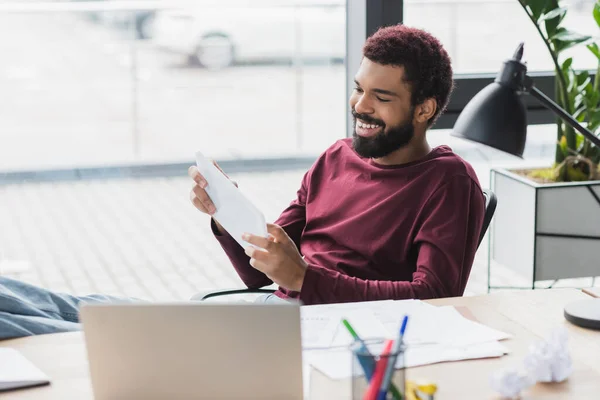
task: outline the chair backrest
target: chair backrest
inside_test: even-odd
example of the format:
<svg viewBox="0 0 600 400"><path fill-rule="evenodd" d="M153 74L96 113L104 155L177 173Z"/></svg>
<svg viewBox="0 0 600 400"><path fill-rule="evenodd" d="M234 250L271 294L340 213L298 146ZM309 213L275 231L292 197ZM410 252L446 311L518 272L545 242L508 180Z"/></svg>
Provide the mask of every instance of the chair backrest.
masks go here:
<svg viewBox="0 0 600 400"><path fill-rule="evenodd" d="M480 245L486 233L488 228L496 209L497 202L497 198L495 194L489 189L485 189L483 192L485 199L485 210L484 219L480 236L478 246Z"/></svg>

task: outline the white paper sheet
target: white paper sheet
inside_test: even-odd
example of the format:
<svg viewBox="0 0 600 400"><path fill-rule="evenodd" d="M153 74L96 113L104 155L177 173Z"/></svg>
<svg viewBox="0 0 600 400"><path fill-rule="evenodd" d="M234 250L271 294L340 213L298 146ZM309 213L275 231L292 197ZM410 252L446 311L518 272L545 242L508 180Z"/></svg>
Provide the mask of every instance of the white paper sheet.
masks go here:
<svg viewBox="0 0 600 400"><path fill-rule="evenodd" d="M410 367L441 362L501 356L507 353L507 348L498 342L512 336L466 318L452 306L444 307L436 307L419 300L403 300L401 301L382 301L309 306L302 307L303 353L305 363L312 365L335 380L350 377L352 355L347 346L353 341L341 322L342 317L348 319L359 335L365 340L382 337L396 339L400 325L404 315L409 315L404 341L408 348L405 359L405 366Z"/></svg>
<svg viewBox="0 0 600 400"><path fill-rule="evenodd" d="M436 318L439 324L444 326L443 335L439 335L436 341L438 343L444 343L456 345L467 345L507 339L511 337L511 335L466 318L453 306L445 306L443 307L438 307Z"/></svg>
<svg viewBox="0 0 600 400"><path fill-rule="evenodd" d="M0 347L0 390L6 390L37 385L49 382L49 378L31 362L15 349L11 348Z"/></svg>
<svg viewBox="0 0 600 400"><path fill-rule="evenodd" d="M509 352L506 347L497 342L491 342L465 346L431 345L409 347L405 355L404 367L412 367L437 363L442 362L463 360L494 357L499 357ZM352 376L352 353L347 349L339 349L305 351L303 355L305 362L319 370L332 379L344 379ZM353 375L362 375L361 370L355 370ZM401 361L399 360L396 366L397 368L401 367Z"/></svg>
<svg viewBox="0 0 600 400"><path fill-rule="evenodd" d="M470 320L461 315L454 307L436 307L419 300L404 300L400 301L382 301L309 306L302 307L302 317L313 319L315 323L303 323L303 346L308 347L341 346L350 344L350 337L346 330L341 324L342 317L348 319L359 335L364 339L385 337L393 339L397 338L400 325L405 314L409 316L404 342L408 345L443 344L458 345L475 344L501 340L511 337L508 334Z"/></svg>
<svg viewBox="0 0 600 400"><path fill-rule="evenodd" d="M196 161L199 171L207 181L208 185L205 189L215 206L216 210L212 217L220 223L229 234L244 248L251 245L242 239L243 233L249 233L260 236L267 237L268 235L265 218L261 211L251 203L249 199L220 171L200 152L196 152Z"/></svg>
<svg viewBox="0 0 600 400"><path fill-rule="evenodd" d="M388 331L378 319L372 311L366 308L360 308L348 312L341 309L333 309L302 307L301 312L302 338L303 348L315 348L346 347L352 343L353 339L342 323L342 319L346 318L361 338L366 339L384 338L388 336Z"/></svg>
<svg viewBox="0 0 600 400"><path fill-rule="evenodd" d="M318 313L307 311L301 308L302 348L328 348L331 344L333 336L338 328L340 322L339 317L336 312Z"/></svg>

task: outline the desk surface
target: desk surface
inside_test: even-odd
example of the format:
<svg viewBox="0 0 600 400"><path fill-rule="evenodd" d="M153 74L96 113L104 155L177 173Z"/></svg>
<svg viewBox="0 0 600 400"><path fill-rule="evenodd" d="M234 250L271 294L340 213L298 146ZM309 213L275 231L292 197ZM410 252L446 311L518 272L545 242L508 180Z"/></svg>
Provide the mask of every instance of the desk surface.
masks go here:
<svg viewBox="0 0 600 400"><path fill-rule="evenodd" d="M591 296L600 298L600 287L589 287L591 288L586 288L582 289L583 292Z"/></svg>
<svg viewBox="0 0 600 400"><path fill-rule="evenodd" d="M563 307L570 302L588 297L583 291L572 289L551 289L547 290L499 292L491 295L430 300L431 304L467 307L474 317L483 324L511 333L515 337L502 342L510 349L510 354L499 358L453 362L411 368L406 372L409 379L427 379L436 382L439 388L436 400L467 398L481 399L498 398L489 386L489 377L492 372L505 367L520 366L530 344L545 337L553 329L559 326L566 326L569 332L569 345L573 362L573 373L567 381L559 384L537 384L523 393L525 399L597 398L600 388L600 332L587 330L572 325L563 318ZM52 386L21 390L0 394L0 398L10 400L41 399L92 399L82 333L72 333L45 335L0 342L0 346L15 347L51 377ZM311 375L311 398L320 399L339 398L344 389L339 382L334 383L314 369Z"/></svg>

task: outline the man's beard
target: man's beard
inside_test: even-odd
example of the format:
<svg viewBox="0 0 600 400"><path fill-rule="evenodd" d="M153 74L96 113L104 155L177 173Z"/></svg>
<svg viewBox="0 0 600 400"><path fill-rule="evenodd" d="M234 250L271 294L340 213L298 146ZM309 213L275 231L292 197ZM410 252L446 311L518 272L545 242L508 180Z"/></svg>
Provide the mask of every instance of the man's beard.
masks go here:
<svg viewBox="0 0 600 400"><path fill-rule="evenodd" d="M393 127L386 127L383 121L374 119L366 115L359 114L352 110L352 114L354 118L353 137L353 148L361 157L368 158L379 158L384 157L397 150L407 145L414 136L414 127L411 118L406 122ZM356 132L356 122L358 118L366 123L375 124L382 126L381 131L373 137L365 137L359 136Z"/></svg>

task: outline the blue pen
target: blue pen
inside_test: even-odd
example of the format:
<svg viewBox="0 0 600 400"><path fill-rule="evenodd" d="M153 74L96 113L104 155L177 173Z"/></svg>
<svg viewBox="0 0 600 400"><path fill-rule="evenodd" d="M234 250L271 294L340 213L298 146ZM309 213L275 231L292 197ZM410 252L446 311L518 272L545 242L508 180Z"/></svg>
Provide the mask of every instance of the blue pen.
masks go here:
<svg viewBox="0 0 600 400"><path fill-rule="evenodd" d="M395 342L391 353L392 355L388 361L385 372L380 389L377 400L385 400L387 395L389 385L390 385L392 375L395 368L396 358L400 349L405 331L408 319L408 315L405 315L402 323L398 340Z"/></svg>

